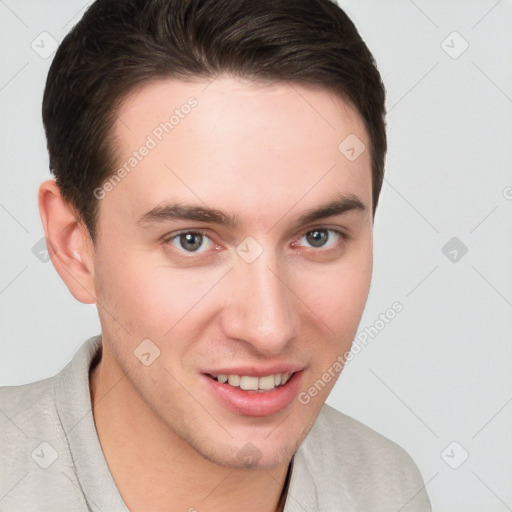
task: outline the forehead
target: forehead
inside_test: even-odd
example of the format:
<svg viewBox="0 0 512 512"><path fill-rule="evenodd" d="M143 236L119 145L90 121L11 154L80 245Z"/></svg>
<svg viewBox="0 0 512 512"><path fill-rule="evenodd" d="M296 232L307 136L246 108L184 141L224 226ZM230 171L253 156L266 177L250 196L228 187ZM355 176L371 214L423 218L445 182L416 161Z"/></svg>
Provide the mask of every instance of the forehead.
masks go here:
<svg viewBox="0 0 512 512"><path fill-rule="evenodd" d="M200 118L201 123L193 123L196 134L201 126L206 133L213 128L218 131L225 127L226 133L234 128L250 130L257 128L262 122L266 124L269 131L274 127L285 125L290 129L293 122L299 117L308 124L295 128L294 132L300 132L301 136L318 134L322 138L326 133L336 131L343 125L349 125L366 137L364 125L358 112L342 98L330 90L317 86L285 82L269 82L265 83L221 75L213 79L196 79L192 81L184 81L173 79L165 79L143 84L135 89L123 99L117 113L116 135L130 135L134 124L146 131L151 131L156 125L170 120L173 112L178 119L172 120L173 130L179 124L189 125L191 123L181 123L193 109L196 118ZM189 110L186 105L193 102L197 105Z"/></svg>
<svg viewBox="0 0 512 512"><path fill-rule="evenodd" d="M357 159L351 160L342 152L344 141L356 137L361 148L369 148L369 140L360 115L339 97L322 88L282 82L267 84L259 84L227 77L189 82L168 79L148 84L131 93L121 104L114 130L118 158L117 169L124 168L123 176L108 195L100 208L107 209L107 203L117 202L116 207L133 218L163 202L171 200L202 202L216 208L239 206L264 222L264 209L270 216L279 214L278 204L283 205L282 210L303 198L302 207L308 208L329 195L340 193L356 195L365 203L371 203L371 168L369 150L363 151Z"/></svg>

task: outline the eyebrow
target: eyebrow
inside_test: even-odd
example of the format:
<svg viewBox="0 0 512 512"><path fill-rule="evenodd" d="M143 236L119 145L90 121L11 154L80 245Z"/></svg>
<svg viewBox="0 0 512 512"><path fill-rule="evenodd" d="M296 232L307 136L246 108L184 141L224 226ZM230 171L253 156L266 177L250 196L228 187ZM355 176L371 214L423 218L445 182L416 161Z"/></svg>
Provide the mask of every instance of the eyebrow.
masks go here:
<svg viewBox="0 0 512 512"><path fill-rule="evenodd" d="M232 229L236 229L240 227L240 222L237 215L231 215L220 210L194 205L186 205L178 203L169 203L160 205L145 213L137 219L137 224L153 224L173 220L189 220L222 225ZM366 207L360 199L352 194L347 195L338 195L328 203L312 209L307 210L297 219L297 226L352 211L357 211L364 212Z"/></svg>

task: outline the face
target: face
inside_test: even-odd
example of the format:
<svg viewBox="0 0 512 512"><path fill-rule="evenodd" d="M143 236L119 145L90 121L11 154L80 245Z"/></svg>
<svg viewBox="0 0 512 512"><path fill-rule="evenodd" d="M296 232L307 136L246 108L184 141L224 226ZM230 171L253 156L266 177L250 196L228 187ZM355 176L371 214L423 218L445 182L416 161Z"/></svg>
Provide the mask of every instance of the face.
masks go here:
<svg viewBox="0 0 512 512"><path fill-rule="evenodd" d="M96 193L99 198L98 236L94 259L96 294L103 335L104 351L127 377L128 384L147 409L140 414L153 414L172 434L209 460L230 467L272 467L289 460L312 426L338 376L342 359L355 335L369 291L372 263L371 163L368 149L353 159L369 141L359 114L327 90L293 84L256 85L222 76L213 81L185 82L167 80L146 85L123 101L115 128L120 172ZM350 135L359 139L353 151L340 144Z"/></svg>

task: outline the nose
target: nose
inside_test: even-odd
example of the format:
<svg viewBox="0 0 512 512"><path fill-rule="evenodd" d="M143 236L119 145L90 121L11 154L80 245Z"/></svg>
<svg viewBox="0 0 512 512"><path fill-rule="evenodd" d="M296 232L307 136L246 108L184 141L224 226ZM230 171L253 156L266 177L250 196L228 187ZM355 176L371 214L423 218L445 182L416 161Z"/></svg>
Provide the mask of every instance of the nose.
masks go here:
<svg viewBox="0 0 512 512"><path fill-rule="evenodd" d="M239 258L230 274L229 296L224 305L222 316L222 329L227 338L240 340L250 344L262 355L273 355L281 353L289 342L298 336L300 327L298 307L300 303L291 288L289 283L276 258L266 251L250 264Z"/></svg>

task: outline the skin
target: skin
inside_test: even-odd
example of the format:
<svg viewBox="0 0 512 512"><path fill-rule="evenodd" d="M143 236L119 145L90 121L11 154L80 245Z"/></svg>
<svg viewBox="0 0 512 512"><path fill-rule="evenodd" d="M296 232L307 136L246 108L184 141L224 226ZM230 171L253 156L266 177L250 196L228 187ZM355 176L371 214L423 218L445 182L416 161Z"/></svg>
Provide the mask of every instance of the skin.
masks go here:
<svg viewBox="0 0 512 512"><path fill-rule="evenodd" d="M143 143L154 128L192 95L199 104L120 182L100 200L97 241L95 246L70 206L63 200L53 179L42 183L39 193L40 212L55 267L77 301L97 304L102 329L103 349L101 360L90 372L90 389L96 428L109 468L127 506L136 511L191 510L275 510L290 460L313 425L336 379L332 379L307 405L296 399L286 408L269 416L251 417L231 412L205 387L201 369L290 362L304 367L300 390L305 393L351 346L368 296L372 267L372 205L370 152L366 150L354 161L347 160L337 147L352 132L369 148L369 140L360 116L353 108L325 89L295 84L279 83L263 85L222 76L212 82L204 80L186 83L170 79L146 85L123 100L114 130L118 146L120 166ZM206 222L177 220L145 225L136 222L144 213L170 200L218 209L237 216L241 226L237 229ZM301 213L329 202L337 194L356 196L366 207L303 225L296 225ZM207 234L197 253L180 244L180 237L168 242L170 235L201 229ZM264 250L250 265L236 253L237 246L250 235ZM146 367L133 353L144 339L149 339L160 349L160 356ZM346 241L330 230L324 246L315 247L306 235L314 228L342 231L350 236ZM249 441L260 457L247 468L239 455Z"/></svg>

